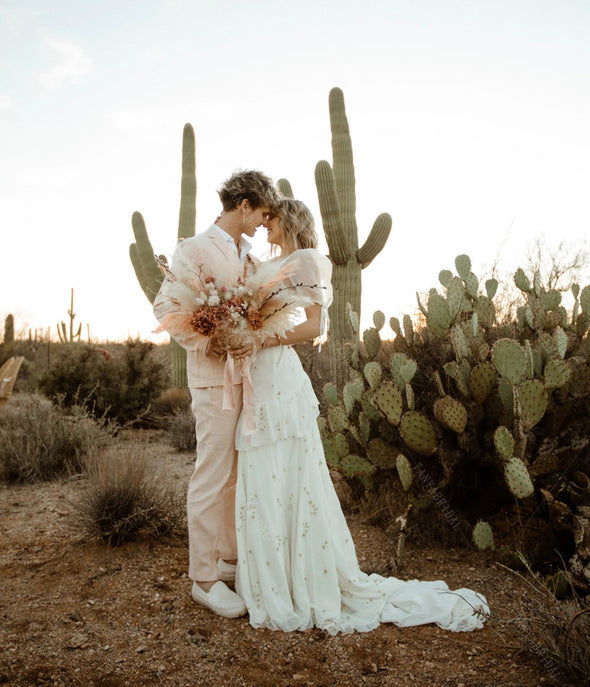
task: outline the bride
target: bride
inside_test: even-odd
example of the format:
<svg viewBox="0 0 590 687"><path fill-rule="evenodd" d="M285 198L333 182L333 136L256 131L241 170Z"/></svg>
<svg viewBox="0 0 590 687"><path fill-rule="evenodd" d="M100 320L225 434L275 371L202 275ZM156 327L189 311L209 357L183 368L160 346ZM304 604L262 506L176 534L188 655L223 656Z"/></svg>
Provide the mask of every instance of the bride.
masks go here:
<svg viewBox="0 0 590 687"><path fill-rule="evenodd" d="M434 623L445 630L466 631L480 628L490 612L485 597L465 588L452 592L444 582L405 581L362 572L358 564L354 544L328 471L317 425L318 405L311 383L291 345L323 335L326 310L331 301L331 262L318 251L313 219L303 202L287 199L282 201L277 214L266 222L269 244L280 249L280 261L295 263L288 280L314 303L305 309L306 319L283 337L268 337L252 359L251 372L256 427L253 433L241 417L237 428L238 471L236 497L236 523L238 554L236 590L245 601L252 627L288 631L318 627L333 635L339 632L370 631L384 621L404 626Z"/></svg>

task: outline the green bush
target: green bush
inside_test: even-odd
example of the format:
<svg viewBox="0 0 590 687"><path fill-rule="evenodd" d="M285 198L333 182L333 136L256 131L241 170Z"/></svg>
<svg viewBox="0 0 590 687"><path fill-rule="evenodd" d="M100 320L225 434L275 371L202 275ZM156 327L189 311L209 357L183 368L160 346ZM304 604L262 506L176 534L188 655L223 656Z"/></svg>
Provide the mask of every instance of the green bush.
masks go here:
<svg viewBox="0 0 590 687"><path fill-rule="evenodd" d="M168 375L153 343L130 340L122 346L107 350L98 346L82 343L75 343L60 347L56 355L56 360L39 381L39 391L51 398L60 397L66 406L81 403L97 416L111 418L122 424L134 422L149 409L151 403L168 384Z"/></svg>
<svg viewBox="0 0 590 687"><path fill-rule="evenodd" d="M108 444L112 435L107 426L92 419L80 408L72 408L72 414L66 415L63 408L40 396L30 395L14 395L0 416L0 479L9 482L33 482L50 479L78 471L82 468L84 459L90 452Z"/></svg>

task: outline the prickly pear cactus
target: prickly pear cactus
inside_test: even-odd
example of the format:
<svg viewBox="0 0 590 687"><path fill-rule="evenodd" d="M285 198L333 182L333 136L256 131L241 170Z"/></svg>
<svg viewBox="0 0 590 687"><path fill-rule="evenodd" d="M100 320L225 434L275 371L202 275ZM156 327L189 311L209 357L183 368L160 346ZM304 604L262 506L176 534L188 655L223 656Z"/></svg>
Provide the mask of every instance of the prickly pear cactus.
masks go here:
<svg viewBox="0 0 590 687"><path fill-rule="evenodd" d="M526 466L521 459L517 457L513 457L504 465L504 473L507 484L510 490L517 498L522 499L526 498L534 493L534 487L530 475Z"/></svg>
<svg viewBox="0 0 590 687"><path fill-rule="evenodd" d="M494 550L495 547L492 529L488 523L484 521L479 521L475 526L472 533L472 538L474 543L478 550L482 551L488 548Z"/></svg>
<svg viewBox="0 0 590 687"><path fill-rule="evenodd" d="M423 455L432 455L437 449L437 439L434 427L428 418L420 413L415 411L409 411L402 416L399 429L402 438L406 446L417 453Z"/></svg>
<svg viewBox="0 0 590 687"><path fill-rule="evenodd" d="M537 273L530 278L520 269L514 276L522 295L514 323L496 324L494 299L499 289L497 280L489 278L481 288L467 256L457 256L455 273L443 269L439 274L439 287L418 300L423 317L415 327L408 316L388 319L396 339L390 347L382 330L385 318L379 313L361 345L355 346L354 374L365 387L359 401L341 401L342 393L337 393L337 406L348 409L348 426L340 430L347 437L353 456L363 457L374 470L370 475L359 470L356 477L367 489L376 488L393 474L400 479L410 504L424 503L423 508L438 507L431 491L446 497L458 518L467 517L462 504L469 501L469 521L494 517L494 522L513 518L500 531L519 532L519 544L527 561L535 560L527 522L548 517L539 508L528 514L530 501L511 511L511 499L528 500L536 491L553 518L543 523L549 533L555 522L572 523L572 510L590 494L590 487L576 484L573 474L590 474L590 404L590 287L573 286L574 310L566 312L558 292L544 288ZM493 548L499 560L517 560L508 546L495 544L489 524L480 521L473 530L473 540L479 548ZM571 498L568 504L559 501L566 485ZM566 547L558 553L565 558L572 554ZM526 520L511 514L528 512ZM563 540L561 530L555 541Z"/></svg>

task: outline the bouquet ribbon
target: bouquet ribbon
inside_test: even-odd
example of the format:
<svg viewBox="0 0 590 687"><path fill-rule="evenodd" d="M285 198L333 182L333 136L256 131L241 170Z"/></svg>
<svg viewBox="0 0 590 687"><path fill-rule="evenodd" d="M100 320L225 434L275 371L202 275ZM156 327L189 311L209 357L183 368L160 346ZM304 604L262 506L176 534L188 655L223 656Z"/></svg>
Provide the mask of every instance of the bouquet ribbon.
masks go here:
<svg viewBox="0 0 590 687"><path fill-rule="evenodd" d="M242 358L241 373L242 377L243 399L243 407L242 411L243 423L243 430L246 435L250 435L254 433L256 429L255 413L254 408L254 392L251 377L251 361L250 357ZM233 391L235 371L234 359L232 355L228 354L225 362L223 396L222 410L235 410L235 404Z"/></svg>

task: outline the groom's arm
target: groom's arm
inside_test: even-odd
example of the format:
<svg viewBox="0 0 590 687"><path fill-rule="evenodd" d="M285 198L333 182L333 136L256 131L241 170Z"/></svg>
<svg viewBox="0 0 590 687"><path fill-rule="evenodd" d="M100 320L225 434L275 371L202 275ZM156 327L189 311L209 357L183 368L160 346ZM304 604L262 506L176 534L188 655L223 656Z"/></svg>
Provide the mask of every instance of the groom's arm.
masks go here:
<svg viewBox="0 0 590 687"><path fill-rule="evenodd" d="M183 307L173 295L173 280L169 277L165 277L153 304L153 312L160 323L165 322L167 316L183 312ZM170 272L179 279L186 278L189 269L196 269L198 265L194 264L195 254L194 250L189 252L189 244L184 240L177 245L171 263ZM172 327L167 327L170 336L180 345L188 351L206 354L210 339L194 331L176 330Z"/></svg>

